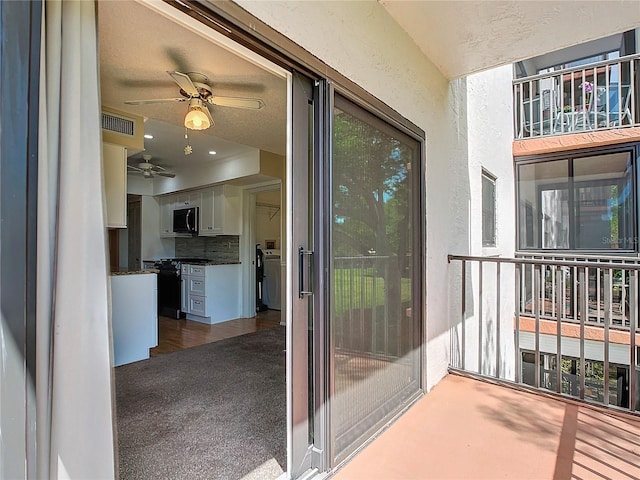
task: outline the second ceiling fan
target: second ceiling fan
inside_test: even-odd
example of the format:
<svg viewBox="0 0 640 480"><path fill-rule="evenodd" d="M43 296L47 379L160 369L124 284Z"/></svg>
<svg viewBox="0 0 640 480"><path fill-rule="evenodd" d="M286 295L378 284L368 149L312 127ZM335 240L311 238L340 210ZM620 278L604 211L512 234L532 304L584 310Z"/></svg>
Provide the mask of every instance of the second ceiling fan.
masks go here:
<svg viewBox="0 0 640 480"><path fill-rule="evenodd" d="M125 104L136 105L177 102L189 102L189 109L184 120L185 127L192 130L204 130L214 125L214 121L207 105L212 105L257 110L262 109L265 105L261 99L255 98L231 97L214 95L211 87L208 83L208 78L204 75L196 72L184 73L176 71L166 71L180 88L181 97L158 99L136 100L125 101Z"/></svg>

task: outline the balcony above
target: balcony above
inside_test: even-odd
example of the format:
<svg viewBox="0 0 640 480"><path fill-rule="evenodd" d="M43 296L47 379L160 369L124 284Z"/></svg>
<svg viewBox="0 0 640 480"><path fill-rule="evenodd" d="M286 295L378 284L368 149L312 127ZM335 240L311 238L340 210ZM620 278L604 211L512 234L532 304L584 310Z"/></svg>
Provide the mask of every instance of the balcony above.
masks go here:
<svg viewBox="0 0 640 480"><path fill-rule="evenodd" d="M608 132L640 127L640 104L638 96L640 85L638 70L640 66L640 54L635 54L572 68L551 71L515 80L513 84L514 114L514 136L516 141L554 137L574 134L591 134L598 132Z"/></svg>

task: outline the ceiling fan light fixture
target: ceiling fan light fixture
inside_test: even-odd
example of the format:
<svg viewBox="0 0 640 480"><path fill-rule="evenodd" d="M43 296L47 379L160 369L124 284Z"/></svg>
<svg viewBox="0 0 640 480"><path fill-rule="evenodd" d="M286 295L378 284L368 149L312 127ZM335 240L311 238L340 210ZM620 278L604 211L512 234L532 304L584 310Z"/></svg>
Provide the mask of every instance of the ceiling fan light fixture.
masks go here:
<svg viewBox="0 0 640 480"><path fill-rule="evenodd" d="M190 100L189 109L185 117L184 122L185 127L192 130L204 130L210 127L212 123L210 119L210 115L208 111L204 111L208 108L203 105L201 100L195 98Z"/></svg>

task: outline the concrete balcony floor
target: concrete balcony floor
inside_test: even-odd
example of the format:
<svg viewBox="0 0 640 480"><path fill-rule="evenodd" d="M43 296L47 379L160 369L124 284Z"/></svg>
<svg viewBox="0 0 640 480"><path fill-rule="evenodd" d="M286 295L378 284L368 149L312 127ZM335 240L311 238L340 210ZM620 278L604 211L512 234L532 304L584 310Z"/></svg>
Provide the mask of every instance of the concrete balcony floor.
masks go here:
<svg viewBox="0 0 640 480"><path fill-rule="evenodd" d="M554 479L640 479L640 418L630 415L592 407L455 375L449 375L334 475L332 480L459 479Z"/></svg>

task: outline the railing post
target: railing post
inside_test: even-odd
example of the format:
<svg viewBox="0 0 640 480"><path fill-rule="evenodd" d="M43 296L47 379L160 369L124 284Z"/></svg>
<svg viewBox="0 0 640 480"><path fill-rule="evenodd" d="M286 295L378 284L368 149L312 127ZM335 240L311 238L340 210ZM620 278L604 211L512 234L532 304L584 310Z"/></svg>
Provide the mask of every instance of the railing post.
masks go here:
<svg viewBox="0 0 640 480"><path fill-rule="evenodd" d="M579 309L582 311L578 313L580 321L580 386L579 391L580 399L584 400L585 388L585 376L586 372L585 363L585 315L588 310L588 298L582 298L583 302L579 302ZM583 284L585 275L584 268L580 268L580 280Z"/></svg>
<svg viewBox="0 0 640 480"><path fill-rule="evenodd" d="M501 355L500 346L501 342L500 333L501 331L500 326L501 320L500 309L501 305L500 298L500 276L501 264L496 262L496 363L495 374L496 378L500 378L501 368L500 370Z"/></svg>
<svg viewBox="0 0 640 480"><path fill-rule="evenodd" d="M534 299L535 321L535 379L534 384L535 388L540 388L540 369L541 365L540 356L540 299L541 295L540 291L541 285L541 269L540 265L536 264L534 270Z"/></svg>
<svg viewBox="0 0 640 480"><path fill-rule="evenodd" d="M461 314L461 362L462 370L465 370L466 342L466 330L465 326L466 312L466 261L462 259L461 264L461 293L462 297Z"/></svg>
<svg viewBox="0 0 640 480"><path fill-rule="evenodd" d="M630 306L629 311L630 333L630 355L629 378L629 409L633 412L635 411L636 395L636 382L637 378L636 371L636 365L637 361L636 354L636 338L635 338L638 315L638 297L637 293L638 281L638 270L631 272L630 279Z"/></svg>
<svg viewBox="0 0 640 480"><path fill-rule="evenodd" d="M515 366L514 378L516 383L521 383L521 365L520 342L519 334L520 332L520 315L521 307L520 303L521 293L521 289L523 286L522 279L521 264L516 262L515 267L515 303L516 307L515 312L515 330L514 334Z"/></svg>
<svg viewBox="0 0 640 480"><path fill-rule="evenodd" d="M638 83L635 77L635 61L630 61L630 93L629 91L630 99L629 112L631 117L629 120L631 125L635 125L637 117L636 116L637 109L636 107L636 103L635 88Z"/></svg>
<svg viewBox="0 0 640 480"><path fill-rule="evenodd" d="M562 351L561 353L562 345L561 336L562 328L562 311L564 308L564 297L562 289L558 288L556 294L556 371L556 393L562 393ZM562 281L563 271L563 267L557 267L555 277L556 285L561 285Z"/></svg>
<svg viewBox="0 0 640 480"><path fill-rule="evenodd" d="M366 338L366 311L365 313L367 302L366 304L365 272L365 259L363 258L359 259L357 265L359 268L357 274L360 287L359 312L359 329L358 327L360 341L358 347L359 348L368 349L370 345L372 348L373 346L370 338ZM389 288L388 276L385 274L385 289ZM372 305L375 305L376 301L374 292L372 292Z"/></svg>
<svg viewBox="0 0 640 480"><path fill-rule="evenodd" d="M482 368L482 355L483 339L482 335L483 313L483 263L481 259L478 263L479 281L478 311L478 373L482 374L483 369Z"/></svg>
<svg viewBox="0 0 640 480"><path fill-rule="evenodd" d="M604 335L604 355L603 359L604 367L604 385L603 400L605 405L609 405L609 330L612 318L612 293L613 288L612 279L612 269L607 269L605 272L605 293L604 304L605 312Z"/></svg>
<svg viewBox="0 0 640 480"><path fill-rule="evenodd" d="M573 312L572 312L574 320L577 320L577 316L579 315L579 296L578 292L579 278L577 266L573 268L573 273L572 290L571 295L573 306Z"/></svg>

